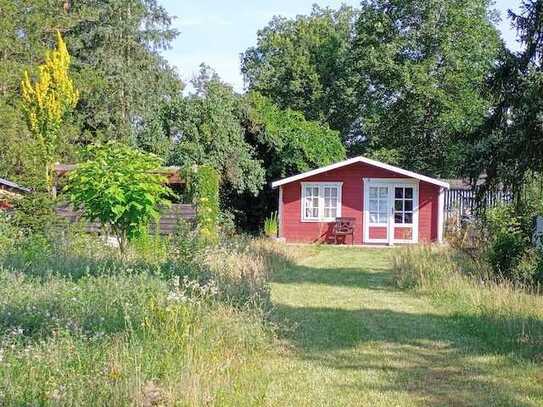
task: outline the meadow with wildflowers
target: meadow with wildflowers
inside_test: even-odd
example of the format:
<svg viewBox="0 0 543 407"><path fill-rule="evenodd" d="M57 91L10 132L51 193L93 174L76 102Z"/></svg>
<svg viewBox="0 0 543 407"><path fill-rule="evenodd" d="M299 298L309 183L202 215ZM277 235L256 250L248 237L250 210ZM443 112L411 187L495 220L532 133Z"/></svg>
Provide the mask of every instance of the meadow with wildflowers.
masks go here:
<svg viewBox="0 0 543 407"><path fill-rule="evenodd" d="M269 252L258 247L258 242L241 239L214 247L200 247L197 239L187 235L170 240L151 238L135 243L124 257L94 237L75 233L68 238L46 237L5 239L1 252L0 283L0 405L142 405L257 405L265 396L270 381L262 362L270 347L272 334L264 319L269 307L269 291L266 277L272 265Z"/></svg>

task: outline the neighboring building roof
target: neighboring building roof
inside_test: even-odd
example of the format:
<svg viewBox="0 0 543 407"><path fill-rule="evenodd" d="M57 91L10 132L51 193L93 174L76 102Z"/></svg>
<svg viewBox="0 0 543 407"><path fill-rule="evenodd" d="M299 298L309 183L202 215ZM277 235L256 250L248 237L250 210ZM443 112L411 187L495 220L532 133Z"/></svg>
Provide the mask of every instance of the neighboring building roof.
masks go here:
<svg viewBox="0 0 543 407"><path fill-rule="evenodd" d="M322 167L296 175L272 182L272 188L274 188L315 175L353 164L358 163L362 163L377 167L403 175L446 188L450 188L447 182L413 172L394 166L360 156L352 158L337 163Z"/></svg>
<svg viewBox="0 0 543 407"><path fill-rule="evenodd" d="M11 181L1 178L0 179L0 186L4 186L10 189L20 191L18 192L23 192L27 193L31 192L31 190L25 187L19 185Z"/></svg>
<svg viewBox="0 0 543 407"><path fill-rule="evenodd" d="M185 180L181 178L180 172L181 168L177 166L170 166L168 167L162 167L156 170L156 174L162 175L168 178L168 184L184 184ZM65 175L76 168L78 164L63 164L57 163L54 167L57 176L61 177Z"/></svg>

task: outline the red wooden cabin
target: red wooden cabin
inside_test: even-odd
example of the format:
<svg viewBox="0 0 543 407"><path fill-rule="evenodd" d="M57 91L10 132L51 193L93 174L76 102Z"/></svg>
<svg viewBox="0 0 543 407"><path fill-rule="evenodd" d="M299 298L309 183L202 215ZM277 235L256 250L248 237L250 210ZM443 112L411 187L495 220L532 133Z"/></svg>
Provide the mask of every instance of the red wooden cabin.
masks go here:
<svg viewBox="0 0 543 407"><path fill-rule="evenodd" d="M334 240L333 233L336 217L354 217L354 244L384 244L430 242L441 242L443 233L444 190L449 188L448 183L374 160L360 156L273 182L271 187L279 189L279 236L289 242L316 242Z"/></svg>

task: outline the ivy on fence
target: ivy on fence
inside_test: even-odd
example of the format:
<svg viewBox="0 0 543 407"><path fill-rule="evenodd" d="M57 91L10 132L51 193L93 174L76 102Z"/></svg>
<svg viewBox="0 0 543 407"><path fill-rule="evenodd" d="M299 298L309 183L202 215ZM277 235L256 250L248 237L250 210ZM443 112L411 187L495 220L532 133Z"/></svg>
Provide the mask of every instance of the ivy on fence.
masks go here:
<svg viewBox="0 0 543 407"><path fill-rule="evenodd" d="M218 228L217 223L219 212L219 187L220 177L217 171L212 167L208 165L195 166L195 165L188 168L185 172L187 180L187 187L196 211L196 217L197 227L201 238L208 243L215 243L218 239Z"/></svg>

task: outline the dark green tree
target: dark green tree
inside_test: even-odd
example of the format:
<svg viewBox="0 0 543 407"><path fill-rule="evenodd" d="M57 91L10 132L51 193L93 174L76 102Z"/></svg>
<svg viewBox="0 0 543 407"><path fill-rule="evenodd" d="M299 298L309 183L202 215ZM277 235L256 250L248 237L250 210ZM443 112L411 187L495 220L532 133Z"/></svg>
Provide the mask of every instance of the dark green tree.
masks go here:
<svg viewBox="0 0 543 407"><path fill-rule="evenodd" d="M534 173L543 173L543 137L542 133L543 91L543 1L522 1L520 14L509 11L509 16L517 30L523 49L516 54L504 49L500 56L499 63L489 81L488 86L495 98L495 102L483 125L472 133L470 146L472 153L464 168L475 180L483 173L486 177L485 188L493 188L503 183L519 193Z"/></svg>
<svg viewBox="0 0 543 407"><path fill-rule="evenodd" d="M74 161L80 145L99 140L119 139L135 145L140 145L140 137L146 140L141 146L153 152L164 151L164 140L156 132L156 120L161 104L179 94L183 85L173 70L160 55L160 51L168 46L178 33L170 27L171 18L156 0L90 0L86 2L41 0L0 0L0 110L3 119L0 124L1 143L0 154L0 174L20 181L30 186L34 185L40 165L34 157L35 145L24 124L20 103L20 79L26 69L34 76L38 66L42 63L46 50L55 46L55 31L60 31L66 41L72 60L71 75L81 94L77 109L61 126L58 150L61 161Z"/></svg>
<svg viewBox="0 0 543 407"><path fill-rule="evenodd" d="M244 117L242 121L245 131L245 137L254 149L265 170L266 184L258 196L252 196L248 194L236 195L223 191L223 200L230 208L236 212L239 224L246 230L258 231L262 228L265 217L277 209L277 191L271 190L270 184L273 180L303 172L339 161L345 158L345 150L339 132L331 129L325 124L315 121L306 120L303 114L289 109L280 109L269 99L256 92L251 92L244 97Z"/></svg>
<svg viewBox="0 0 543 407"><path fill-rule="evenodd" d="M363 137L358 141L361 151L369 151L379 155L393 157L398 165L438 176L456 176L460 165L466 157L465 134L480 125L491 104L491 99L484 91L484 82L496 59L500 46L499 35L493 24L494 15L490 10L491 0L428 1L424 0L373 0L362 2L352 52L353 71L359 75L357 97L361 104L362 121L361 126Z"/></svg>
<svg viewBox="0 0 543 407"><path fill-rule="evenodd" d="M79 120L84 142L98 138L122 140L136 146L139 134L151 131L148 127L153 125L153 121L162 102L173 99L181 90L182 84L177 75L160 54L161 50L168 48L171 42L179 34L171 26L171 18L163 7L159 5L157 0L92 0L84 2L72 2L69 12L79 16L67 34L71 53L74 57L74 67L80 79L81 98L79 112ZM150 150L155 150L155 146L148 146Z"/></svg>
<svg viewBox="0 0 543 407"><path fill-rule="evenodd" d="M222 82L219 78L209 67L202 65L200 74L193 83L196 92L186 97L178 98L164 109L162 127L173 143L169 156L169 163L178 165L209 164L219 172L223 187L229 187L238 193L245 192L256 195L262 187L264 180L264 170L253 149L245 140L240 120L241 104L240 96L236 94L230 86Z"/></svg>
<svg viewBox="0 0 543 407"><path fill-rule="evenodd" d="M276 17L263 29L258 32L257 45L247 50L242 56L242 71L248 88L268 97L281 108L289 108L302 112L310 120L322 120L328 123L331 128L341 131L344 135L348 134L352 123L356 119L355 102L353 91L353 76L347 63L350 51L350 45L356 13L352 8L344 6L336 10L314 6L309 16L299 16L294 19Z"/></svg>

